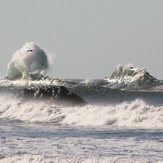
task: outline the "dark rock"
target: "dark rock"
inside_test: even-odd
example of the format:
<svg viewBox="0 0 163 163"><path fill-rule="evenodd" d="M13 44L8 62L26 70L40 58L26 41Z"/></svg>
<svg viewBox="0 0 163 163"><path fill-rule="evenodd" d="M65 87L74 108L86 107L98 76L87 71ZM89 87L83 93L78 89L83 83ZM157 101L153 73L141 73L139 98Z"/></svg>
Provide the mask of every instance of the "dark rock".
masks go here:
<svg viewBox="0 0 163 163"><path fill-rule="evenodd" d="M66 87L62 86L49 86L46 88L43 87L39 88L40 87L25 88L21 89L20 93L19 95L26 98L35 99L41 99L53 101L58 104L68 105L72 106L77 105L85 105L86 103L82 98L75 94L70 92Z"/></svg>

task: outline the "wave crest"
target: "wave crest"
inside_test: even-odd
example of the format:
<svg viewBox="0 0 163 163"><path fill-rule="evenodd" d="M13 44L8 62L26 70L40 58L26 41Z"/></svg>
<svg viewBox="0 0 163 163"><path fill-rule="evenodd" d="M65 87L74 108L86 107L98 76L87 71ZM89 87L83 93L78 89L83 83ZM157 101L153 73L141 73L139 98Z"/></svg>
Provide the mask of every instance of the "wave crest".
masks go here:
<svg viewBox="0 0 163 163"><path fill-rule="evenodd" d="M135 129L133 128L150 129L163 129L162 123L163 107L158 107L150 105L141 100L135 100L131 102L125 102L115 105L100 106L98 105L88 105L80 107L61 107L56 105L41 101L34 102L22 102L20 99L6 98L6 96L1 96L0 101L0 119L13 119L30 122L49 122L57 124L69 125L82 126L99 126L125 128L129 128ZM5 100L10 99L12 100Z"/></svg>
<svg viewBox="0 0 163 163"><path fill-rule="evenodd" d="M156 78L151 75L150 74L145 68L134 68L133 66L129 65L125 66L121 65L117 67L116 68L113 72L109 78L106 78L110 85L110 87L119 88L126 88L124 87L133 88L150 88L160 84L160 81L156 79Z"/></svg>

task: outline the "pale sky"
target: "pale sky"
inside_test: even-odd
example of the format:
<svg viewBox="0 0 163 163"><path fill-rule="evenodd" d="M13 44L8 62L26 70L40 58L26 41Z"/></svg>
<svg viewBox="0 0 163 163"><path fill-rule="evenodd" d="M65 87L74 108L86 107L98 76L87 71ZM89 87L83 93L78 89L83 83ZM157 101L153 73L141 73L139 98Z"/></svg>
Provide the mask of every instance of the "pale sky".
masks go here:
<svg viewBox="0 0 163 163"><path fill-rule="evenodd" d="M103 78L110 75L116 65L132 63L138 67L144 67L154 76L159 79L163 79L163 71L162 67L163 53L163 0L0 0L0 53L1 57L0 62L1 67L0 72L1 77L5 76L8 63L13 53L24 45L25 42L30 42L32 41L38 44L44 49L51 54L55 64L49 73L51 77L62 78Z"/></svg>

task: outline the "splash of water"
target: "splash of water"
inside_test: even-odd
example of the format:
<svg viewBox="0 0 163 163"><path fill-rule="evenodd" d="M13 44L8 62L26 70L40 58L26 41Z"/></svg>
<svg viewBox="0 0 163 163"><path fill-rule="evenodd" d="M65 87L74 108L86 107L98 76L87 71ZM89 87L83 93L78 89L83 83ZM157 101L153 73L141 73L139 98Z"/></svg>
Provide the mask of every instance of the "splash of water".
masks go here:
<svg viewBox="0 0 163 163"><path fill-rule="evenodd" d="M111 75L111 76L105 79L107 81L111 84L114 84L109 86L111 86L111 88L123 88L127 87L136 88L150 88L156 86L160 84L160 81L151 75L150 74L145 68L136 68L131 65L125 65L127 66L121 65L117 66L115 69Z"/></svg>
<svg viewBox="0 0 163 163"><path fill-rule="evenodd" d="M24 79L29 78L33 75L30 74L37 74L37 76L41 76L45 74L49 66L47 53L36 44L32 42L28 42L19 50L14 53L8 65L7 70L7 75L8 79L13 80L20 79Z"/></svg>

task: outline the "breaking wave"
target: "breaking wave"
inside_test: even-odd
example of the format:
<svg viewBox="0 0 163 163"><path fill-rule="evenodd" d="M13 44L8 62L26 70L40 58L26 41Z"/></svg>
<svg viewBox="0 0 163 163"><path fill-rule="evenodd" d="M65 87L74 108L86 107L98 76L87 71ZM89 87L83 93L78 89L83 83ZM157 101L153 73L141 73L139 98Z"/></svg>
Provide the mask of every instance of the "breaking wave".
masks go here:
<svg viewBox="0 0 163 163"><path fill-rule="evenodd" d="M56 124L70 125L79 126L91 126L89 127L98 126L130 128L147 128L151 129L156 128L158 129L163 128L162 124L163 120L163 106L153 106L146 103L142 100L136 100L129 102L125 102L115 105L99 106L101 105L88 105L80 107L61 107L51 103L52 104L42 101L32 102L26 101L26 102L16 98L11 97L11 95L0 95L0 119L4 119L17 120L31 122L50 122Z"/></svg>
<svg viewBox="0 0 163 163"><path fill-rule="evenodd" d="M111 88L129 88L142 89L151 88L160 84L160 81L155 78L152 76L151 76L149 72L147 72L145 68L134 68L133 66L129 65L125 66L121 65L117 67L116 68L111 75L111 76L105 79L109 84L108 86Z"/></svg>
<svg viewBox="0 0 163 163"><path fill-rule="evenodd" d="M7 78L11 80L22 79L41 79L44 75L49 66L47 53L36 44L32 42L28 43L26 43L22 48L14 53L8 65L7 70Z"/></svg>

